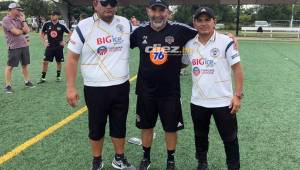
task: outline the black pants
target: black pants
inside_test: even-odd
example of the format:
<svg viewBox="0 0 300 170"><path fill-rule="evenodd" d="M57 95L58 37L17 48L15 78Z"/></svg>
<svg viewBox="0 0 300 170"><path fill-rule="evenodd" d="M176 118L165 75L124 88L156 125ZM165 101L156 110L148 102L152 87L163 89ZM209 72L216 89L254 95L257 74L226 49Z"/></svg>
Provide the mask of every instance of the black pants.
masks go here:
<svg viewBox="0 0 300 170"><path fill-rule="evenodd" d="M207 108L191 104L191 113L193 121L194 127L195 140L196 152L196 157L199 162L207 162L207 154L209 146L208 136L209 132L209 128L211 116L213 115L217 128L222 139L224 144L226 156L226 162L229 170L238 170L240 167L240 162L239 147L237 135L238 129L236 116L231 114L229 107L213 108Z"/></svg>

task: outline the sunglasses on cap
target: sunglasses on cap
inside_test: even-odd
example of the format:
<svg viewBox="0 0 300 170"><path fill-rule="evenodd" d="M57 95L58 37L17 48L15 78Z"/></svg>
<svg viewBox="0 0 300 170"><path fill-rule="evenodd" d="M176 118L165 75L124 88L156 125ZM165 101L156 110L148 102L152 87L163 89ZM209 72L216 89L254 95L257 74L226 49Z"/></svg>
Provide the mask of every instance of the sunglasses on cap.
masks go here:
<svg viewBox="0 0 300 170"><path fill-rule="evenodd" d="M118 5L118 1L116 0L101 0L99 1L101 5L101 6L106 7L109 5L112 7L116 7Z"/></svg>

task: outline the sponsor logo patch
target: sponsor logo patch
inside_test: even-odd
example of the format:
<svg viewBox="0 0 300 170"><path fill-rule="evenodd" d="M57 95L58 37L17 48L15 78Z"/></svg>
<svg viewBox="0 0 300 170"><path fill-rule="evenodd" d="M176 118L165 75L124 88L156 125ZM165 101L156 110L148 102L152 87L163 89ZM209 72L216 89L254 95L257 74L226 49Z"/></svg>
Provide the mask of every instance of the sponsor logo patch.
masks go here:
<svg viewBox="0 0 300 170"><path fill-rule="evenodd" d="M97 52L99 55L103 55L107 54L108 51L107 47L103 46L99 47L99 49L98 47Z"/></svg>
<svg viewBox="0 0 300 170"><path fill-rule="evenodd" d="M50 35L52 38L56 38L58 35L57 31L52 31L51 30Z"/></svg>
<svg viewBox="0 0 300 170"><path fill-rule="evenodd" d="M238 53L236 54L231 57L232 59L232 60L240 56L239 55Z"/></svg>
<svg viewBox="0 0 300 170"><path fill-rule="evenodd" d="M168 58L168 53L163 49L165 48L159 47L155 47L157 48L153 48L151 52L150 50L150 59L153 64L157 65L161 65L165 63L166 63L166 62Z"/></svg>
<svg viewBox="0 0 300 170"><path fill-rule="evenodd" d="M201 66L206 65L208 67L214 67L215 64L217 64L213 61L215 60L212 60L204 58L199 58L201 59L194 59L192 60L192 64L193 66L200 65Z"/></svg>
<svg viewBox="0 0 300 170"><path fill-rule="evenodd" d="M192 73L193 71L193 75L196 76L200 75L200 69L198 67L194 67Z"/></svg>
<svg viewBox="0 0 300 170"><path fill-rule="evenodd" d="M198 67L193 67L193 70L192 71L194 76L205 75L210 75L214 74L215 70L213 69L201 69Z"/></svg>
<svg viewBox="0 0 300 170"><path fill-rule="evenodd" d="M110 44L110 43L114 44L114 45L123 43L123 41L122 37L108 36L106 37L101 37L96 39L96 43L97 45Z"/></svg>

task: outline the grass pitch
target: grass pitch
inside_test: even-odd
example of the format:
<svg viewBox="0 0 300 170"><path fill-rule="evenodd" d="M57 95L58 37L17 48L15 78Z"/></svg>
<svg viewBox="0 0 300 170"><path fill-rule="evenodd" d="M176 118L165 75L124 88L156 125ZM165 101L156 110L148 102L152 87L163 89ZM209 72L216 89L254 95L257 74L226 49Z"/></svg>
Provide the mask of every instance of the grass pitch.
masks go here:
<svg viewBox="0 0 300 170"><path fill-rule="evenodd" d="M300 170L300 105L300 55L300 43L296 42L244 41L240 42L240 50L245 76L245 97L242 104L242 110L238 114L241 163L242 170ZM77 88L80 92L80 102L78 108L73 109L68 106L65 100L65 82L55 83L55 64L51 64L47 76L47 83L40 85L33 89L25 89L20 68L15 69L13 75L13 82L14 94L7 94L0 90L0 155L3 155L85 105L82 92L82 80L79 75ZM84 114L38 143L32 146L14 158L0 165L0 170L36 170L40 169L49 170L64 170L68 169L85 170L90 168L91 157L87 134L88 130L87 123L87 113ZM190 75L181 76L182 88L183 114L186 128L179 132L179 139L176 154L177 170L191 170L196 168L196 162L194 155L194 145L192 123L189 108L189 103L191 92L191 79ZM209 165L211 170L225 170L225 156L222 142L212 119L210 135ZM166 159L166 153L163 132L159 121L155 130L157 135L152 147L152 162L151 169L156 170L165 169ZM32 63L29 68L33 83L39 80L44 49L36 33L32 33L30 47ZM127 126L127 137L139 137L140 132L135 126L135 109L136 97L134 92L135 82L131 82L130 107ZM3 34L0 33L0 71L0 84L4 86L4 70L7 59L7 52ZM143 153L140 146L127 144L126 149L126 154L130 162L136 166L139 162ZM110 164L114 154L113 147L107 132L103 157L106 170L112 169ZM137 50L132 50L130 58L131 77L137 73L139 58Z"/></svg>

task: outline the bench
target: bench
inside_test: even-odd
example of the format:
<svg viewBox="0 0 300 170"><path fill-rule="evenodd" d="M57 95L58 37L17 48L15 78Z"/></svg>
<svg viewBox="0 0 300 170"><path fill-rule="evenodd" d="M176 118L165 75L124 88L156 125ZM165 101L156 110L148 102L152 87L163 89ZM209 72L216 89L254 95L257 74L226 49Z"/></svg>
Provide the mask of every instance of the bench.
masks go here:
<svg viewBox="0 0 300 170"><path fill-rule="evenodd" d="M263 27L263 32L257 32L258 27L242 27L241 29L244 36L245 38L247 34L256 34L256 36L258 35L265 34L269 34L271 38L273 38L273 34L292 35L296 35L299 39L300 37L300 28L296 28L282 27Z"/></svg>

